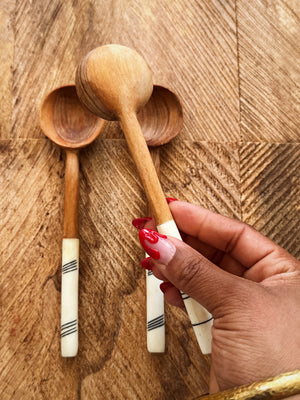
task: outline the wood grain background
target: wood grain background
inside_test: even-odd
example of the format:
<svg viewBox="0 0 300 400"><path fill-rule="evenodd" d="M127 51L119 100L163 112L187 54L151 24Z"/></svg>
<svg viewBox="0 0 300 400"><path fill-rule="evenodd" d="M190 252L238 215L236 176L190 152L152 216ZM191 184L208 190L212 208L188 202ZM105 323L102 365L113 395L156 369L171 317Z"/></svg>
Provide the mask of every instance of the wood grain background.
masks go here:
<svg viewBox="0 0 300 400"><path fill-rule="evenodd" d="M60 274L64 173L64 153L44 137L38 122L38 110L42 97L54 87L74 82L76 65L90 49L108 43L119 43L134 48L144 56L154 73L155 83L164 85L178 94L184 107L184 127L179 137L161 149L161 179L166 195L195 203L251 224L296 256L300 256L299 232L300 152L299 138L300 106L299 100L300 70L300 3L296 0L152 0L34 0L3 0L0 4L0 87L1 107L0 130L0 266L1 270L0 399L192 399L208 391L209 359L200 354L188 319L182 311L166 306L167 349L165 355L150 355L146 351L145 276L138 263L143 256L131 219L146 215L145 197L121 131L117 123L109 123L95 143L81 152L80 213L80 294L79 307L80 351L77 359L60 358Z"/></svg>

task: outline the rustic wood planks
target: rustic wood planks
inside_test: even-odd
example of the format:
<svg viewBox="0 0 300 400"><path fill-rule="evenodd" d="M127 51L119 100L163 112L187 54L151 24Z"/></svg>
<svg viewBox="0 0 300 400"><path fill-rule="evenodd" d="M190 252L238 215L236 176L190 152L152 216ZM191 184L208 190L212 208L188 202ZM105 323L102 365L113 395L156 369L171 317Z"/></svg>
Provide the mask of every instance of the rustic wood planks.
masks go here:
<svg viewBox="0 0 300 400"><path fill-rule="evenodd" d="M182 311L166 306L167 354L156 356L146 352L145 277L138 263L144 255L130 220L146 214L146 200L121 131L117 123L108 123L93 147L84 149L81 154L79 229L80 233L80 294L79 305L80 353L75 360L61 360L59 346L60 274L63 203L64 154L44 137L38 125L38 109L43 95L58 85L73 83L77 62L91 49L105 43L120 43L134 48L143 54L153 70L155 83L167 86L178 94L184 106L184 128L179 136L161 149L161 179L166 195L195 203L250 223L299 258L299 55L299 2L294 0L178 1L99 1L43 1L6 0L0 5L1 93L0 149L0 276L1 308L0 343L0 397L4 399L192 399L208 391L209 357L201 356L188 319Z"/></svg>

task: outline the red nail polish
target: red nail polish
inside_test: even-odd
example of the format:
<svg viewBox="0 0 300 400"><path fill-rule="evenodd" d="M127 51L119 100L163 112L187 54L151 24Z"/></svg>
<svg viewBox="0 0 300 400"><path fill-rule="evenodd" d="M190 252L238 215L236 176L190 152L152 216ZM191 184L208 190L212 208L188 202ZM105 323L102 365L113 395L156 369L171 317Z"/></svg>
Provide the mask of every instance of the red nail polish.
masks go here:
<svg viewBox="0 0 300 400"><path fill-rule="evenodd" d="M132 221L132 225L139 230L143 229L146 223L147 222L151 220L153 218L149 217L145 217L143 218L139 218L135 219Z"/></svg>
<svg viewBox="0 0 300 400"><path fill-rule="evenodd" d="M148 257L146 258L141 261L141 265L144 269L148 270L152 270L151 259L152 258Z"/></svg>
<svg viewBox="0 0 300 400"><path fill-rule="evenodd" d="M146 242L147 240L150 244L154 244L158 242L159 238L162 238L167 239L167 236L159 234L159 233L153 230L147 229L141 229L139 233L139 238L142 245L145 250L149 256L156 260L160 259L160 254L158 250L152 249L151 246L150 248Z"/></svg>
<svg viewBox="0 0 300 400"><path fill-rule="evenodd" d="M175 198L171 198L167 197L166 200L168 204L174 201L178 201L179 200Z"/></svg>
<svg viewBox="0 0 300 400"><path fill-rule="evenodd" d="M172 283L168 282L162 282L160 285L160 290L165 294L168 289L174 286Z"/></svg>

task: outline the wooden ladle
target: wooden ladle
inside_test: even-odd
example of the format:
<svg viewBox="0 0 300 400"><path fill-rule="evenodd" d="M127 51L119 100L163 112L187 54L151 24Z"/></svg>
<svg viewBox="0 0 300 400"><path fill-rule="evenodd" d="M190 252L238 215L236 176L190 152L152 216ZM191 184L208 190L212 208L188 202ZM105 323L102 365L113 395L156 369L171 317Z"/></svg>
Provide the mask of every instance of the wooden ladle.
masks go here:
<svg viewBox="0 0 300 400"><path fill-rule="evenodd" d="M99 136L104 124L104 120L97 117L84 107L79 100L76 92L75 85L70 85L57 88L48 94L42 102L40 110L40 125L45 135L56 144L64 148L66 152L64 209L64 223L62 247L62 272L61 295L61 353L63 357L75 357L78 350L78 293L79 259L78 218L79 174L79 149L88 145Z"/></svg>
<svg viewBox="0 0 300 400"><path fill-rule="evenodd" d="M149 100L153 90L152 74L146 62L138 53L131 49L120 45L107 45L95 49L88 54L78 66L76 74L76 87L79 98L92 112L102 118L110 120L119 120L130 151L133 158L146 193L149 205L153 211L159 233L169 235L181 239L163 192L144 137L137 119L137 113ZM203 332L203 328L207 326L206 320L210 320L207 311L192 299L187 299L185 304L197 337L200 346L203 353L210 352L211 337L206 333L210 333L210 329Z"/></svg>

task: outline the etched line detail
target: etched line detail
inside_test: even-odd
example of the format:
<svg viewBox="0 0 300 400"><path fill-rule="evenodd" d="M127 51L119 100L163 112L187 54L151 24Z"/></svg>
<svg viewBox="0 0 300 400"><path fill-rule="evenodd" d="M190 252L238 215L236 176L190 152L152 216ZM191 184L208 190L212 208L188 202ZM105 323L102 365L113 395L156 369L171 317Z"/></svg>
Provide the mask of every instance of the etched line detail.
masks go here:
<svg viewBox="0 0 300 400"><path fill-rule="evenodd" d="M62 266L62 273L65 274L71 272L76 271L78 267L77 264L77 260L73 260L67 263Z"/></svg>
<svg viewBox="0 0 300 400"><path fill-rule="evenodd" d="M61 337L64 337L76 332L77 332L77 319L74 320L69 322L61 325Z"/></svg>
<svg viewBox="0 0 300 400"><path fill-rule="evenodd" d="M181 296L183 300L186 300L190 298L190 296L182 292L181 291Z"/></svg>
<svg viewBox="0 0 300 400"><path fill-rule="evenodd" d="M147 322L147 330L150 331L154 329L156 329L162 326L164 326L165 322L164 318L164 314L161 315Z"/></svg>
<svg viewBox="0 0 300 400"><path fill-rule="evenodd" d="M192 324L193 327L200 325L202 325L214 319L213 318L213 317L210 318L204 321L197 323Z"/></svg>

